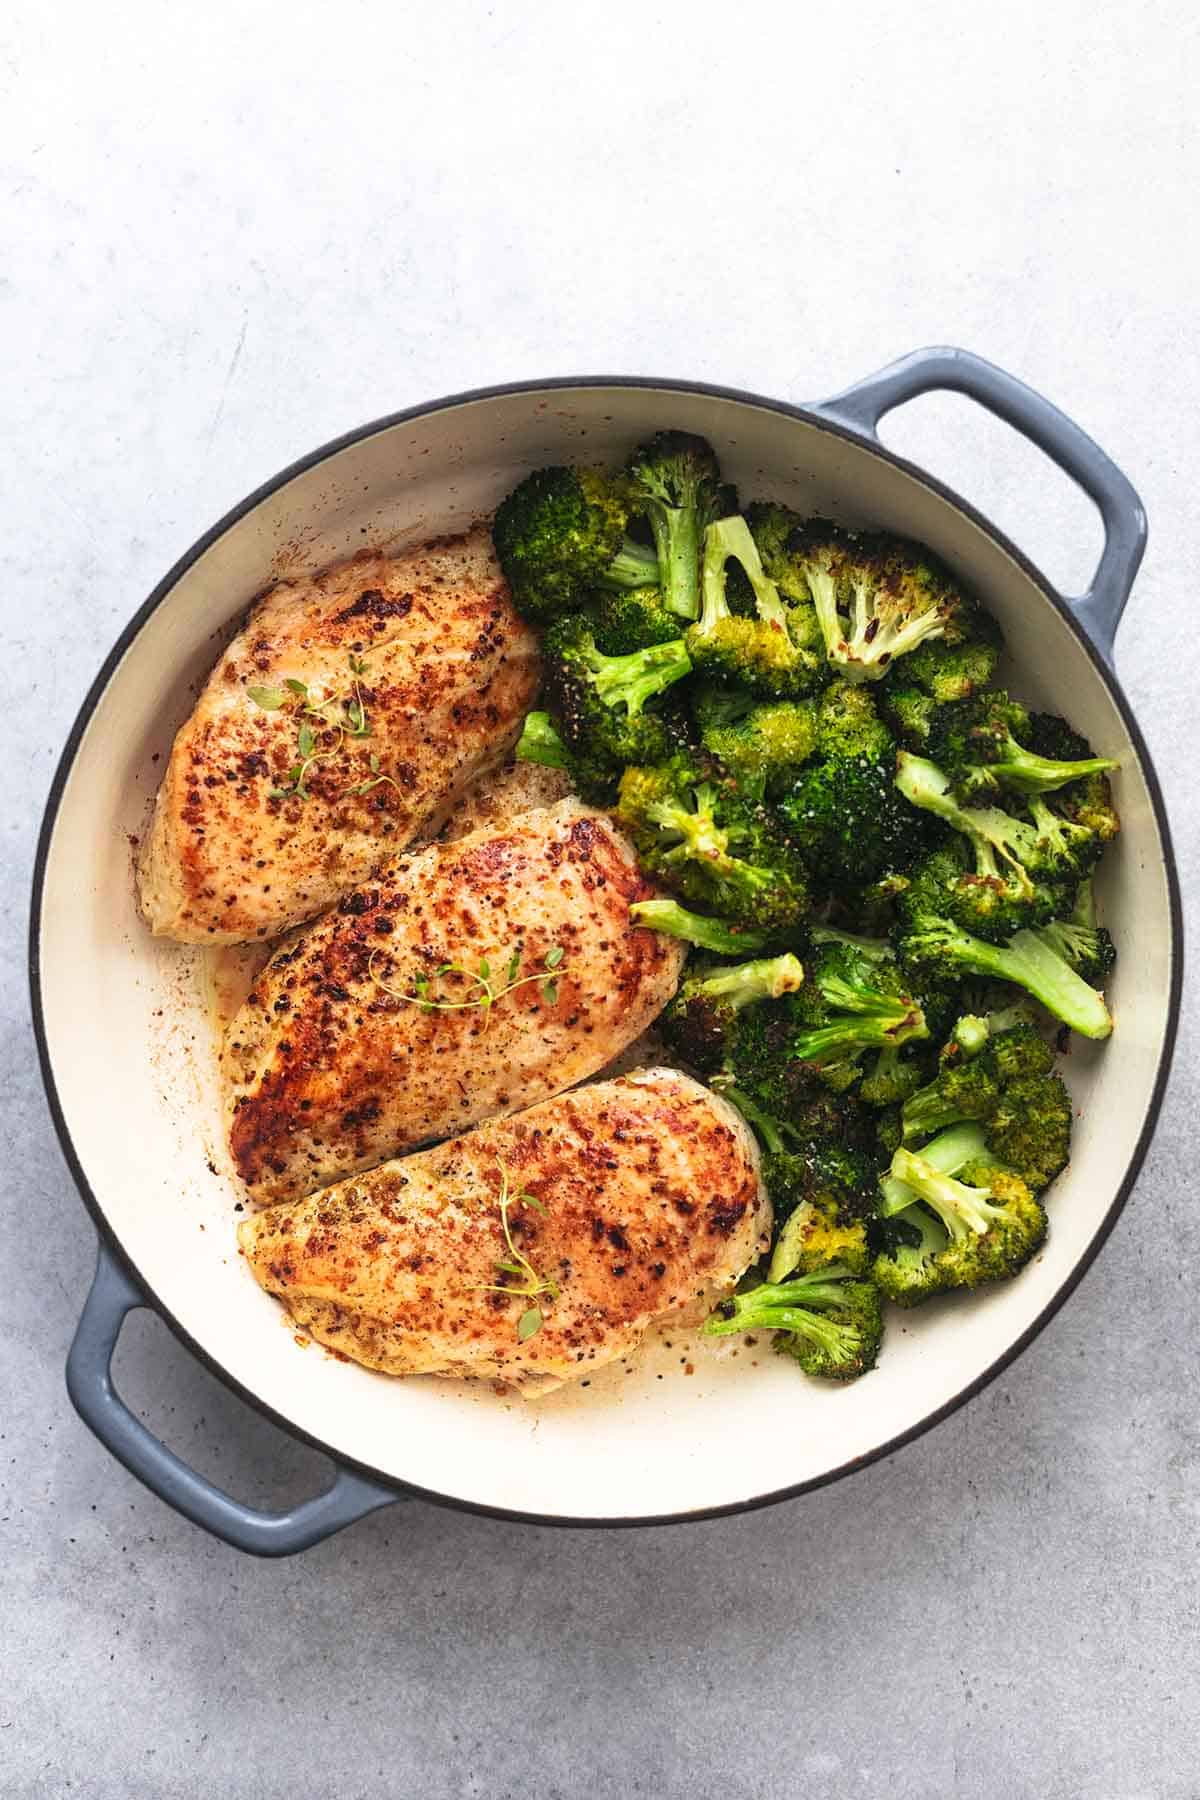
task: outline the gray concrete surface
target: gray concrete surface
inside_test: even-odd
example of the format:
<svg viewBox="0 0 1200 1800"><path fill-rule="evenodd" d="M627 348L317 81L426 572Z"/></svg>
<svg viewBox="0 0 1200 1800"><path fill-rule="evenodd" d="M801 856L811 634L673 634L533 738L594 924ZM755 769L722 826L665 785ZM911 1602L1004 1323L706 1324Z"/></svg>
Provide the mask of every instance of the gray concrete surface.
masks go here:
<svg viewBox="0 0 1200 1800"><path fill-rule="evenodd" d="M1009 365L1083 421L1134 477L1152 516L1152 547L1120 643L1120 670L1163 769L1188 887L1195 877L1197 398L1197 20L1183 4L804 7L612 4L600 14L518 3L42 6L14 0L0 24L5 239L0 337L6 351L3 567L3 1132L0 1478L0 1794L138 1800L143 1796L703 1797L961 1800L1190 1800L1200 1792L1198 1340L1195 1021L1189 1017L1159 1134L1130 1207L1079 1294L1013 1370L933 1434L833 1489L752 1517L661 1531L555 1534L414 1505L391 1510L286 1566L245 1561L167 1513L106 1457L70 1413L60 1372L94 1252L41 1099L26 1011L23 931L36 822L60 744L104 650L163 570L228 505L290 458L366 417L473 383L590 370L688 374L798 398L823 394L918 343L958 341ZM955 402L923 402L888 432L978 501L1068 586L1085 580L1098 538L1088 506L1008 435ZM162 1328L145 1320L126 1334L119 1377L150 1421L244 1496L279 1499L311 1489L321 1469L193 1369Z"/></svg>

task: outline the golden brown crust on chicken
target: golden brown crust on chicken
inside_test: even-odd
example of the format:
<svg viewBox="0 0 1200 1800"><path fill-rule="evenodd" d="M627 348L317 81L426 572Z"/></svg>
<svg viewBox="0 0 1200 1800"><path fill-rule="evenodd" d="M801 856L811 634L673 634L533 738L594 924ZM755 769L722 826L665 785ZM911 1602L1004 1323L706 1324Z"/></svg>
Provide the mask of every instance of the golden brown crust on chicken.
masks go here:
<svg viewBox="0 0 1200 1800"><path fill-rule="evenodd" d="M731 1287L769 1240L771 1216L752 1137L734 1110L688 1076L664 1067L585 1087L245 1221L239 1227L240 1245L256 1278L314 1338L346 1356L391 1374L422 1373L506 1379L527 1395L541 1393L627 1354L656 1319L693 1320ZM498 1274L497 1264L514 1261L503 1235L500 1200L507 1191L513 1243L532 1275ZM541 1323L522 1341L518 1321L535 1306ZM528 1291L538 1281L552 1283L557 1293ZM515 1200L526 1191L542 1210Z"/></svg>
<svg viewBox="0 0 1200 1800"><path fill-rule="evenodd" d="M653 893L638 870L633 848L607 815L569 799L496 828L410 852L274 953L227 1031L223 1062L231 1085L230 1141L235 1165L256 1199L276 1201L305 1193L404 1150L535 1103L597 1073L654 1019L675 991L686 951L677 941L631 923L629 905ZM485 1007L480 963L493 991L521 983ZM471 973L438 975L446 963ZM428 1010L421 995L445 1003Z"/></svg>
<svg viewBox="0 0 1200 1800"><path fill-rule="evenodd" d="M273 936L320 911L445 815L478 770L506 755L537 688L538 664L536 637L515 612L484 528L460 538L436 541L395 559L369 552L314 576L277 585L259 601L215 668L174 744L139 863L141 909L154 932L188 943L229 943ZM312 733L312 760L303 757L304 731ZM305 795L295 792L298 764Z"/></svg>
<svg viewBox="0 0 1200 1800"><path fill-rule="evenodd" d="M522 814L555 804L573 793L571 781L565 771L509 758L501 767L485 771L473 781L446 819L441 835L443 841L453 841L485 827L503 827Z"/></svg>

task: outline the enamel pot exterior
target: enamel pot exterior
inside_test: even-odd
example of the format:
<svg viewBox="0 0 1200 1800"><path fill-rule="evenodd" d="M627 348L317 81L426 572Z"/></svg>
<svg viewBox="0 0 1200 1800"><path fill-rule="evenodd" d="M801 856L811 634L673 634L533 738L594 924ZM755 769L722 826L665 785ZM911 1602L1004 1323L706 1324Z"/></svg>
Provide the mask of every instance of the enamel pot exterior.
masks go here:
<svg viewBox="0 0 1200 1800"><path fill-rule="evenodd" d="M1112 1225L1137 1172L1157 1114L1178 1013L1181 949L1174 867L1159 790L1139 733L1110 669L1111 632L1138 561L1144 527L1133 491L1076 427L1002 373L956 352L924 352L819 409L682 384L612 380L528 385L464 396L381 421L288 470L215 528L169 575L124 633L87 699L55 779L39 848L31 943L34 1013L48 1094L71 1169L101 1234L101 1268L70 1360L69 1383L78 1408L118 1456L187 1515L250 1551L293 1551L405 1491L542 1522L637 1523L696 1517L761 1504L843 1475L919 1432L976 1391L1026 1344L1074 1286ZM390 1380L299 1346L236 1253L234 1191L221 1155L211 1022L201 954L152 941L135 916L129 838L140 833L165 755L231 623L278 573L459 529L491 509L528 469L557 461L612 461L664 423L707 435L742 493L899 531L929 543L986 602L1021 655L1007 676L1024 699L1064 714L1121 767L1114 783L1125 832L1101 873L1100 906L1121 953L1110 996L1118 1028L1111 1046L1074 1045L1067 1073L1079 1114L1073 1163L1050 1193L1051 1233L1044 1252L1019 1280L967 1300L934 1303L894 1324L877 1372L845 1390L823 1389L765 1350L680 1339L533 1405L454 1381ZM928 386L959 386L1031 434L1085 484L1104 510L1109 547L1092 593L1075 609L962 500L878 445L872 429L882 411ZM233 1387L333 1458L340 1472L329 1492L289 1515L258 1515L215 1491L147 1433L113 1391L107 1364L125 1312L148 1303Z"/></svg>

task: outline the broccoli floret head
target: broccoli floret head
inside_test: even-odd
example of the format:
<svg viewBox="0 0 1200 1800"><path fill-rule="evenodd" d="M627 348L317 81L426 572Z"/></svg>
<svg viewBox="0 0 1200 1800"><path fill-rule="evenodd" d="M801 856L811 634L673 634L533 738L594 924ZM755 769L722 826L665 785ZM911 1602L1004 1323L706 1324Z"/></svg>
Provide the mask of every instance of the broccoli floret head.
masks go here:
<svg viewBox="0 0 1200 1800"><path fill-rule="evenodd" d="M807 602L810 598L807 583L796 572L788 548L792 534L803 527L804 521L800 515L784 505L775 502L757 501L746 507L744 516L759 552L764 570L786 598Z"/></svg>
<svg viewBox="0 0 1200 1800"><path fill-rule="evenodd" d="M837 679L825 692L817 708L817 757L801 770L790 792L779 797L779 813L802 854L821 893L845 896L906 865L929 846L929 821L918 816L894 787L895 743L878 717L871 691Z"/></svg>
<svg viewBox="0 0 1200 1800"><path fill-rule="evenodd" d="M794 955L789 954L690 973L661 1017L659 1025L668 1044L684 1060L702 1073L719 1071L727 1058L738 1015L745 1007L766 999L775 999L800 987L804 977L803 967Z"/></svg>
<svg viewBox="0 0 1200 1800"><path fill-rule="evenodd" d="M795 698L816 691L828 679L822 657L809 641L811 634L801 610L786 608L774 583L765 574L757 547L744 518L735 515L715 522L705 534L702 573L702 607L699 619L687 632L688 648L697 669L716 681L739 683L763 698ZM728 590L731 565L738 566L753 592L754 612L750 617L732 610Z"/></svg>
<svg viewBox="0 0 1200 1800"><path fill-rule="evenodd" d="M795 1359L805 1373L824 1379L844 1381L855 1379L875 1366L882 1338L883 1322L878 1293L871 1283L858 1280L845 1265L833 1264L782 1283L767 1283L722 1302L703 1327L706 1335L717 1336L763 1329L776 1332L775 1348Z"/></svg>
<svg viewBox="0 0 1200 1800"><path fill-rule="evenodd" d="M903 746L926 754L940 709L939 703L915 684L906 682L898 674L877 689L880 711L895 737Z"/></svg>
<svg viewBox="0 0 1200 1800"><path fill-rule="evenodd" d="M924 847L925 831L898 794L890 765L866 756L820 759L801 770L790 791L778 801L778 812L811 873L815 886L825 895L851 892L902 866Z"/></svg>
<svg viewBox="0 0 1200 1800"><path fill-rule="evenodd" d="M877 963L845 943L824 943L815 952L805 987L767 1014L748 1019L732 1050L732 1064L740 1083L786 1117L806 1089L816 1082L842 1093L859 1081L864 1054L928 1037L928 1028L921 1005L908 990L893 962Z"/></svg>
<svg viewBox="0 0 1200 1800"><path fill-rule="evenodd" d="M828 659L852 681L881 680L899 657L909 656L930 639L959 644L975 635L977 611L943 567L925 548L874 532L852 533L817 519L792 533L787 543L794 568L806 581L822 630Z"/></svg>
<svg viewBox="0 0 1200 1800"><path fill-rule="evenodd" d="M886 725L880 720L873 693L843 680L835 680L822 694L817 710L817 751L822 757L840 760L862 757L890 764L896 753L896 744Z"/></svg>
<svg viewBox="0 0 1200 1800"><path fill-rule="evenodd" d="M636 845L644 870L692 905L770 932L789 929L806 916L809 892L798 853L762 806L745 797L735 781L710 760L679 753L657 766L628 766L620 782L618 810Z"/></svg>
<svg viewBox="0 0 1200 1800"><path fill-rule="evenodd" d="M906 1101L902 1114L904 1143L917 1146L956 1121L973 1120L983 1125L993 1154L1022 1177L1033 1192L1042 1191L1069 1160L1072 1123L1071 1099L1063 1081L1053 1070L1054 1052L1030 1025L1023 1023L993 1035L983 1050L969 1059L962 1056L946 1061L936 1079Z"/></svg>
<svg viewBox="0 0 1200 1800"><path fill-rule="evenodd" d="M1104 988L1115 965L1116 951L1111 935L1105 927L1079 923L1072 919L1057 919L1040 928L1038 934L1044 942L1088 983L1097 988Z"/></svg>
<svg viewBox="0 0 1200 1800"><path fill-rule="evenodd" d="M928 754L950 777L954 797L964 802L995 795L1002 787L1031 794L1050 792L1087 777L1104 773L1116 766L1110 759L1090 757L1070 759L1048 757L1025 747L1033 729L1028 711L1001 690L988 690L939 710L928 741Z"/></svg>
<svg viewBox="0 0 1200 1800"><path fill-rule="evenodd" d="M940 849L912 872L908 886L897 902L900 919L895 941L898 957L909 978L921 989L939 984L949 988L971 977L1014 984L1021 988L1072 1029L1089 1038L1102 1039L1111 1034L1112 1022L1101 994L1088 984L1032 930L1020 930L1004 945L993 944L963 930L948 915L948 900L960 866L954 853Z"/></svg>
<svg viewBox="0 0 1200 1800"><path fill-rule="evenodd" d="M692 694L692 710L705 749L736 775L742 784L772 794L787 786L814 751L817 736L816 711L811 700L757 702L743 690L702 685Z"/></svg>
<svg viewBox="0 0 1200 1800"><path fill-rule="evenodd" d="M915 1203L872 1228L871 1238L877 1249L870 1271L872 1280L883 1295L901 1307L909 1308L922 1303L945 1289L948 1284L941 1258L949 1243L949 1235L939 1220L923 1205Z"/></svg>
<svg viewBox="0 0 1200 1800"><path fill-rule="evenodd" d="M956 644L946 639L927 641L905 659L903 677L940 705L964 699L991 683L1003 644L999 628L987 613L978 610L973 616L970 636Z"/></svg>
<svg viewBox="0 0 1200 1800"><path fill-rule="evenodd" d="M972 1287L1015 1275L1039 1249L1046 1236L1046 1213L1025 1182L1012 1172L985 1159L970 1161L959 1171L961 1178L941 1172L931 1160L901 1147L892 1158L891 1175L933 1212L947 1235L945 1247L934 1252L931 1260L940 1274L942 1288Z"/></svg>
<svg viewBox="0 0 1200 1800"><path fill-rule="evenodd" d="M871 1107L890 1108L897 1106L921 1089L929 1077L929 1057L922 1054L923 1046L914 1045L901 1048L890 1046L882 1049L863 1075L857 1091L862 1101Z"/></svg>
<svg viewBox="0 0 1200 1800"><path fill-rule="evenodd" d="M647 518L655 539L664 607L682 621L694 619L700 610L699 573L702 541L707 525L720 514L725 499L718 462L711 446L702 438L676 430L662 431L634 452L625 472L631 510Z"/></svg>
<svg viewBox="0 0 1200 1800"><path fill-rule="evenodd" d="M1020 1075L1005 1084L986 1126L989 1145L999 1159L1021 1177L1032 1191L1041 1192L1069 1162L1073 1116L1070 1094L1058 1073L1041 1071Z"/></svg>
<svg viewBox="0 0 1200 1800"><path fill-rule="evenodd" d="M1079 877L1079 848L1062 829L1053 835L1036 812L1046 803L1035 795L1028 800L1035 817L1026 820L995 806L963 807L954 797L948 775L930 760L902 751L897 758L896 785L907 802L941 819L964 838L972 854L975 867L958 875L945 901L948 914L966 930L991 941L1004 942L1017 930L1045 923L1063 909L1067 893L1073 893Z"/></svg>
<svg viewBox="0 0 1200 1800"><path fill-rule="evenodd" d="M678 637L680 630L680 619L665 607L660 589L655 584L633 588L610 588L597 595L593 608L595 643L607 655L623 655L666 642Z"/></svg>
<svg viewBox="0 0 1200 1800"><path fill-rule="evenodd" d="M601 470L552 467L530 474L497 508L493 523L493 538L499 560L520 612L539 623L577 608L585 591L600 580L624 548L628 501L621 483L615 482ZM656 579L656 560L642 552L641 581ZM637 561L637 547L628 546Z"/></svg>
<svg viewBox="0 0 1200 1800"><path fill-rule="evenodd" d="M681 638L618 657L606 656L597 648L590 621L580 613L555 620L545 631L543 642L545 690L551 713L568 748L577 753L605 758L618 766L637 761L656 761L670 755L676 741L669 721L646 709L646 704L689 673L690 664Z"/></svg>
<svg viewBox="0 0 1200 1800"><path fill-rule="evenodd" d="M862 1219L843 1219L810 1201L801 1200L789 1213L779 1232L767 1269L767 1281L780 1282L797 1273L806 1274L831 1263L839 1263L854 1275L866 1274L870 1260L866 1222ZM787 1172L777 1169L778 1158L765 1157L763 1171L768 1193L773 1195L776 1186L787 1183Z"/></svg>

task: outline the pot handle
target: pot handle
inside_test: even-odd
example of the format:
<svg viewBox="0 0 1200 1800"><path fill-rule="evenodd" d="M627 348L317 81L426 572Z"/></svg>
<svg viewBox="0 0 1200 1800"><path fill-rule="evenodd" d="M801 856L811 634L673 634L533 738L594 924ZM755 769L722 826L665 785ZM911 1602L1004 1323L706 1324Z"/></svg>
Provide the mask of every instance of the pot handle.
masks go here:
<svg viewBox="0 0 1200 1800"><path fill-rule="evenodd" d="M1111 664L1116 631L1144 552L1147 532L1146 517L1137 493L1123 473L1080 427L1041 395L999 367L970 352L951 347L929 347L913 352L812 409L876 441L879 421L896 407L927 392L946 390L963 394L1015 428L1053 460L1095 502L1103 521L1105 542L1094 578L1084 594L1064 597L1090 641L1106 662Z"/></svg>
<svg viewBox="0 0 1200 1800"><path fill-rule="evenodd" d="M66 1363L67 1392L82 1419L110 1453L162 1500L196 1524L239 1550L266 1557L290 1555L308 1548L364 1516L405 1496L340 1466L330 1489L284 1512L266 1512L236 1501L192 1469L147 1429L122 1400L112 1382L111 1361L126 1315L150 1302L102 1241L95 1275Z"/></svg>

